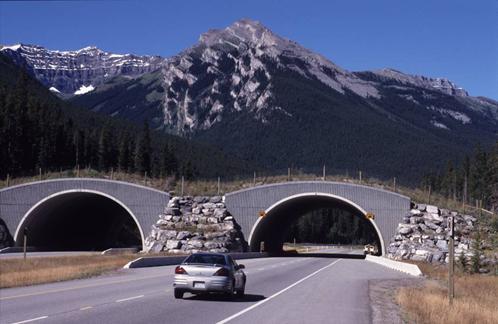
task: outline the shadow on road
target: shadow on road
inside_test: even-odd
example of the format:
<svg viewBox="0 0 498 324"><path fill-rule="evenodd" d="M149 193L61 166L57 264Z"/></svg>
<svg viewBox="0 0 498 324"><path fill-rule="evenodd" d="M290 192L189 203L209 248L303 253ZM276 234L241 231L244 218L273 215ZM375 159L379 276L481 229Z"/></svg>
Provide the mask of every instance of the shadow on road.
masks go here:
<svg viewBox="0 0 498 324"><path fill-rule="evenodd" d="M242 297L239 297L235 296L232 298L228 296L220 294L198 294L196 295L192 295L188 297L184 297L184 299L189 300L200 300L220 302L254 302L259 301L265 299L264 295L246 294Z"/></svg>

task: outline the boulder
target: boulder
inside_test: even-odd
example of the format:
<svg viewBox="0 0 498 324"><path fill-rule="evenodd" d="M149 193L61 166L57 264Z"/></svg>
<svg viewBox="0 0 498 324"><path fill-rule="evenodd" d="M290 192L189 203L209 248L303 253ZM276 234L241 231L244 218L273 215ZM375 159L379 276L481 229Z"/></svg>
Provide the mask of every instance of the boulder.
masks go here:
<svg viewBox="0 0 498 324"><path fill-rule="evenodd" d="M441 251L446 252L448 251L448 242L445 240L438 240L436 243L436 245Z"/></svg>
<svg viewBox="0 0 498 324"><path fill-rule="evenodd" d="M166 207L163 214L170 215L176 216L181 215L180 209L176 207Z"/></svg>
<svg viewBox="0 0 498 324"><path fill-rule="evenodd" d="M146 246L146 249L145 249L147 253L157 253L161 251L162 251L164 244L158 241L154 241L148 246Z"/></svg>
<svg viewBox="0 0 498 324"><path fill-rule="evenodd" d="M438 207L436 206L431 205L427 205L426 207L426 211L429 213L434 214L438 214L439 216L439 212L440 212Z"/></svg>
<svg viewBox="0 0 498 324"><path fill-rule="evenodd" d="M181 246L180 240L168 240L166 243L165 248L168 250L179 249Z"/></svg>
<svg viewBox="0 0 498 324"><path fill-rule="evenodd" d="M222 197L220 196L214 196L210 198L209 201L211 203L221 203L222 201Z"/></svg>
<svg viewBox="0 0 498 324"><path fill-rule="evenodd" d="M401 227L400 229L399 227L398 233L400 233L402 235L406 235L412 233L412 231L413 231L411 227Z"/></svg>
<svg viewBox="0 0 498 324"><path fill-rule="evenodd" d="M177 234L176 239L180 240L184 240L191 237L192 236L190 232L186 231L181 231Z"/></svg>

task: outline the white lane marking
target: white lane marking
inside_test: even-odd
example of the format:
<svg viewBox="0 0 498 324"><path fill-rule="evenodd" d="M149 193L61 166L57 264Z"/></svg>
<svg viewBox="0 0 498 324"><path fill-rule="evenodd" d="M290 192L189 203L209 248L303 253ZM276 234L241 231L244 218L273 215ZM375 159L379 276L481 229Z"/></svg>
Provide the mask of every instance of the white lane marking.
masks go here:
<svg viewBox="0 0 498 324"><path fill-rule="evenodd" d="M320 272L332 266L341 260L342 259L339 259L335 261L326 266L319 269L294 283L265 299L260 301L245 309L227 318L216 323L217 324L223 324L228 322L253 309L267 302L288 290L302 282L306 280Z"/></svg>
<svg viewBox="0 0 498 324"><path fill-rule="evenodd" d="M265 268L259 268L256 270L260 271L265 270Z"/></svg>
<svg viewBox="0 0 498 324"><path fill-rule="evenodd" d="M144 297L144 295L138 295L140 296L136 296L122 299L116 300L116 303L118 303L126 301L140 298Z"/></svg>
<svg viewBox="0 0 498 324"><path fill-rule="evenodd" d="M43 316L35 318L22 321L10 323L13 324L19 324L31 322L47 318L49 316Z"/></svg>
<svg viewBox="0 0 498 324"><path fill-rule="evenodd" d="M80 308L81 311L86 310L93 308L92 306L88 306Z"/></svg>

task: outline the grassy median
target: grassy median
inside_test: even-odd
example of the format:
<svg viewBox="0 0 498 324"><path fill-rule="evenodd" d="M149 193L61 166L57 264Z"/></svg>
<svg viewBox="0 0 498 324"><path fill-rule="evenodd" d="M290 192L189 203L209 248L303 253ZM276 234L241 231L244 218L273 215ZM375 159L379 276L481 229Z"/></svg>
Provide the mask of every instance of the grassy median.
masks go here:
<svg viewBox="0 0 498 324"><path fill-rule="evenodd" d="M24 261L23 258L3 259L0 262L0 288L15 287L84 278L95 276L121 268L130 261L139 257L135 254L130 254L107 256L98 254L96 255L66 256L54 257L32 257Z"/></svg>
<svg viewBox="0 0 498 324"><path fill-rule="evenodd" d="M428 264L420 263L418 264L422 271L429 279L422 288L418 287L405 287L400 289L397 294L397 300L401 307L407 322L412 323L440 323L453 324L470 323L477 324L498 323L498 276L457 273L455 277L455 297L453 306L450 307L448 302L447 279L447 267L435 267Z"/></svg>

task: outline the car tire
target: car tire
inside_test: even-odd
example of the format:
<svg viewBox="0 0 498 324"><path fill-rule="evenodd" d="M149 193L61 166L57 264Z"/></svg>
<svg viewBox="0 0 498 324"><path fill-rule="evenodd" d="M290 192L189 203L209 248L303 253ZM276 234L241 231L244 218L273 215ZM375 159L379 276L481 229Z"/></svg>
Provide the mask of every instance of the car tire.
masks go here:
<svg viewBox="0 0 498 324"><path fill-rule="evenodd" d="M231 287L230 291L227 292L226 295L229 299L233 299L235 295L236 292L235 287L235 281L233 281Z"/></svg>
<svg viewBox="0 0 498 324"><path fill-rule="evenodd" d="M245 293L245 283L244 286L241 288L243 289L237 290L236 294L238 298L240 298L244 297Z"/></svg>
<svg viewBox="0 0 498 324"><path fill-rule="evenodd" d="M177 299L182 299L184 294L184 291L176 288L174 290L174 297Z"/></svg>

